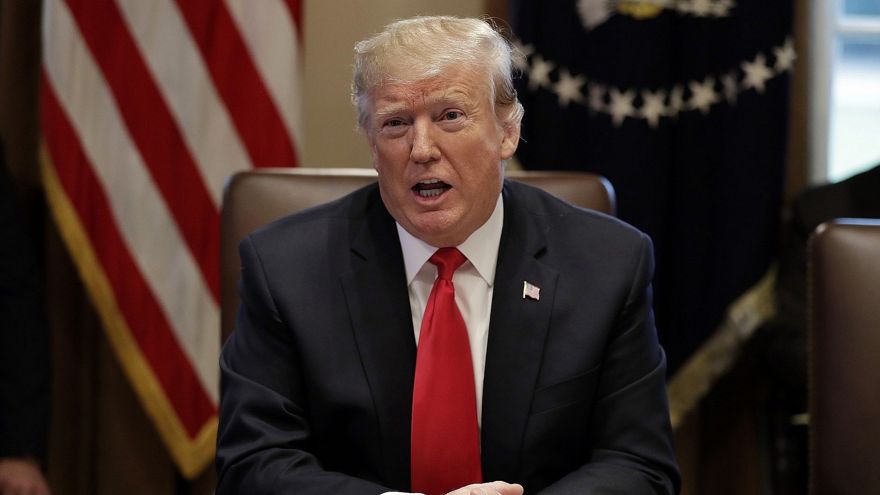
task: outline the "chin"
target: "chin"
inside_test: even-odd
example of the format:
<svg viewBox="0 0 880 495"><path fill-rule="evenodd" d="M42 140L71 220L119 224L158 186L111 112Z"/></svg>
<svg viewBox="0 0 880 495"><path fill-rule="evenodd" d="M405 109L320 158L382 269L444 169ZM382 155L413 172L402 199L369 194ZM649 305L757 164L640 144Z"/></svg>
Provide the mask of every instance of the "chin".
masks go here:
<svg viewBox="0 0 880 495"><path fill-rule="evenodd" d="M456 246L465 240L464 239L458 240L453 232L449 228L434 225L432 226L420 226L414 229L414 236L436 247Z"/></svg>

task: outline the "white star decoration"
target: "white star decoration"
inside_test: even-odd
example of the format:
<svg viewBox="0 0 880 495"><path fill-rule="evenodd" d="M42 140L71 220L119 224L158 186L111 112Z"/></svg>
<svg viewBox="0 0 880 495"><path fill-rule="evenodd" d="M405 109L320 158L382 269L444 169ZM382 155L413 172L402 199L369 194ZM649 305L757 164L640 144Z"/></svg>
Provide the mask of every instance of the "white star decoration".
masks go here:
<svg viewBox="0 0 880 495"><path fill-rule="evenodd" d="M741 66L745 74L743 83L745 88L754 88L760 93L764 93L766 81L773 77L773 73L766 64L766 57L762 54L757 54L753 62L743 62Z"/></svg>
<svg viewBox="0 0 880 495"><path fill-rule="evenodd" d="M719 101L719 97L714 88L715 82L714 77L708 76L702 83L695 81L689 82L688 86L692 93L689 105L689 108L698 110L704 114L708 114L711 106Z"/></svg>
<svg viewBox="0 0 880 495"><path fill-rule="evenodd" d="M684 99L684 92L681 85L676 84L670 92L669 104L668 106L667 115L676 116L685 108Z"/></svg>
<svg viewBox="0 0 880 495"><path fill-rule="evenodd" d="M528 78L528 89L534 93L543 88L555 94L561 107L566 108L574 104L585 106L594 112L609 115L615 126L621 126L626 118L642 120L652 128L658 127L662 117L674 119L682 112L698 111L705 115L709 113L714 105L724 102L734 106L741 92L751 89L763 94L769 80L791 71L797 57L790 37L781 45L756 54L753 60L740 62L739 67L732 67L726 72L705 75L703 81L693 80L675 84L667 88L658 88L653 91L643 88L622 89L591 80L581 74L572 74L568 67L559 67L555 77L551 75L556 67L555 61L545 59L532 45L524 45L514 39L515 46L527 57L521 69ZM733 4L732 0L678 0L675 9L700 9L707 1L716 8L731 9ZM774 63L771 68L767 60L771 55ZM686 97L684 88L685 84L689 91ZM641 95L637 103L635 95Z"/></svg>
<svg viewBox="0 0 880 495"><path fill-rule="evenodd" d="M529 44L523 44L518 40L513 40L512 43L515 50L521 54L521 56L515 56L513 59L514 64L517 69L521 71L527 71L529 67L527 58L533 54L535 50L533 45Z"/></svg>
<svg viewBox="0 0 880 495"><path fill-rule="evenodd" d="M784 46L774 48L775 62L774 69L779 73L791 70L796 59L796 55L793 44L793 41L790 37L786 39Z"/></svg>
<svg viewBox="0 0 880 495"><path fill-rule="evenodd" d="M695 16L700 17L706 17L714 13L714 5L712 0L691 0L690 10Z"/></svg>
<svg viewBox="0 0 880 495"><path fill-rule="evenodd" d="M571 101L579 103L583 101L583 95L581 89L585 82L585 77L580 75L576 76L572 76L566 67L560 70L559 81L553 87L558 97L560 106L567 107Z"/></svg>
<svg viewBox="0 0 880 495"><path fill-rule="evenodd" d="M659 117L666 115L666 107L664 103L665 93L662 89L655 92L645 90L641 92L643 103L639 114L646 119L651 127L656 128L659 122Z"/></svg>
<svg viewBox="0 0 880 495"><path fill-rule="evenodd" d="M588 30L590 30L605 22L610 16L614 14L614 5L610 2L606 0L579 0L577 3L577 9L584 27Z"/></svg>
<svg viewBox="0 0 880 495"><path fill-rule="evenodd" d="M721 81L726 101L732 104L736 103L739 88L735 72L730 72L722 76Z"/></svg>
<svg viewBox="0 0 880 495"><path fill-rule="evenodd" d="M534 91L539 87L549 87L550 85L549 73L553 70L554 66L553 62L545 61L539 53L533 57L531 68L529 75L529 88Z"/></svg>
<svg viewBox="0 0 880 495"><path fill-rule="evenodd" d="M729 15L730 11L733 7L733 2L730 0L720 0L713 5L713 14L718 17L725 17Z"/></svg>
<svg viewBox="0 0 880 495"><path fill-rule="evenodd" d="M634 116L635 111L633 103L635 95L634 91L629 89L621 93L617 88L610 88L610 97L611 99L608 110L611 115L613 121L616 126L620 126L625 118Z"/></svg>

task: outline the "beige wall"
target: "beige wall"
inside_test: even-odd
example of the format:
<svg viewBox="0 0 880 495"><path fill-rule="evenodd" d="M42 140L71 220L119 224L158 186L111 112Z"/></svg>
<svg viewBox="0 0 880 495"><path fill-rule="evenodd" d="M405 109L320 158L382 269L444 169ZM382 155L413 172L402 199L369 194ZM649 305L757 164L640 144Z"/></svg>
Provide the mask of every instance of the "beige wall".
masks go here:
<svg viewBox="0 0 880 495"><path fill-rule="evenodd" d="M376 32L392 20L418 15L441 14L463 16L479 16L486 12L486 0L348 0L305 1L305 59L304 74L305 78L303 99L305 127L302 166L370 166L370 156L363 137L356 131L354 111L349 101L352 57L352 50L354 43Z"/></svg>

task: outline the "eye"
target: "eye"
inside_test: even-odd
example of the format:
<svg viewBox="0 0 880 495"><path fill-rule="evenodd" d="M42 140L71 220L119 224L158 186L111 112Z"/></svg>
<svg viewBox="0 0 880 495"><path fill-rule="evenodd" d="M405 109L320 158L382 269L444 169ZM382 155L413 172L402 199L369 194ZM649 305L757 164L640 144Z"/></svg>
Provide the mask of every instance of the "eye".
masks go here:
<svg viewBox="0 0 880 495"><path fill-rule="evenodd" d="M458 110L448 110L443 113L442 118L444 120L456 120L462 118L464 114Z"/></svg>
<svg viewBox="0 0 880 495"><path fill-rule="evenodd" d="M398 118L393 118L384 122L383 126L388 127L397 127L403 125L404 125L404 121L402 119Z"/></svg>
<svg viewBox="0 0 880 495"><path fill-rule="evenodd" d="M383 120L379 120L381 124L378 130L378 133L383 136L391 138L396 138L405 135L409 127L410 121L404 117L389 117Z"/></svg>

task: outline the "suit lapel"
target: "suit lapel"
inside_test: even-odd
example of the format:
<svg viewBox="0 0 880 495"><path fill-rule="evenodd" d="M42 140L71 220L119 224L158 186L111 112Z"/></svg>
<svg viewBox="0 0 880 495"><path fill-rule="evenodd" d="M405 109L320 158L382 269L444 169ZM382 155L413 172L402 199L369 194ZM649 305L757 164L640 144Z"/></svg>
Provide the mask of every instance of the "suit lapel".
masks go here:
<svg viewBox="0 0 880 495"><path fill-rule="evenodd" d="M513 479L518 469L517 464L540 366L554 298L558 272L537 260L546 247L541 228L529 212L522 194L512 195L509 187L505 187L504 196L505 217L493 295L484 382L481 438L484 479ZM540 288L539 300L523 297L524 281Z"/></svg>
<svg viewBox="0 0 880 495"><path fill-rule="evenodd" d="M352 223L351 270L340 275L358 348L370 388L378 423L383 471L390 478L385 481L393 486L409 486L409 458L411 406L416 350L401 250L394 222L382 205L377 193L372 195L365 218Z"/></svg>

